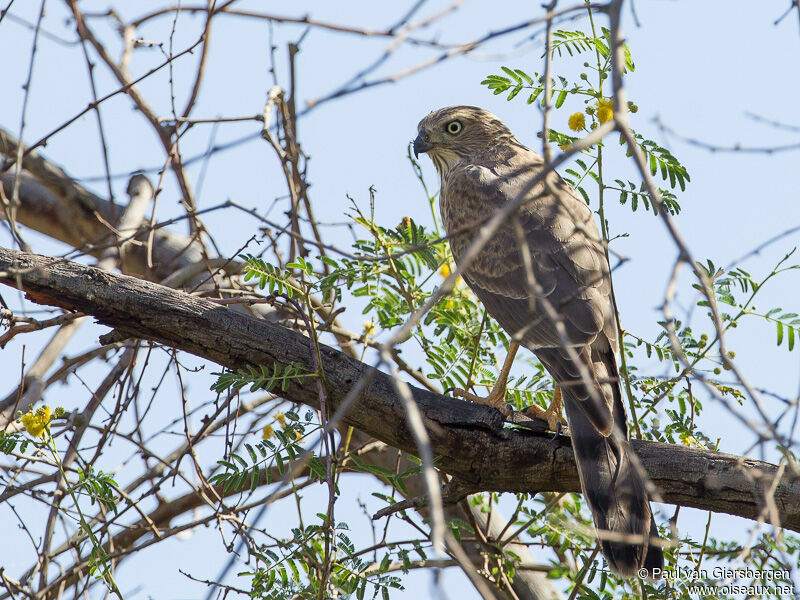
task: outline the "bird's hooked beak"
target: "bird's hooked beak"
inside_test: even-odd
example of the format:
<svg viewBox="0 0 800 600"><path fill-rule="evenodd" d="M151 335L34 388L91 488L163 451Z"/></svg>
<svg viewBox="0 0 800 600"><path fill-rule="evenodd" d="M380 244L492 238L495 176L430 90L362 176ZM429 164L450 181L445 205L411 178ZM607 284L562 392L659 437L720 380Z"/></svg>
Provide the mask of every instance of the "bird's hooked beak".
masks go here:
<svg viewBox="0 0 800 600"><path fill-rule="evenodd" d="M430 139L430 135L425 129L421 129L418 134L413 143L413 149L416 159L420 153L425 153L432 149L433 145Z"/></svg>

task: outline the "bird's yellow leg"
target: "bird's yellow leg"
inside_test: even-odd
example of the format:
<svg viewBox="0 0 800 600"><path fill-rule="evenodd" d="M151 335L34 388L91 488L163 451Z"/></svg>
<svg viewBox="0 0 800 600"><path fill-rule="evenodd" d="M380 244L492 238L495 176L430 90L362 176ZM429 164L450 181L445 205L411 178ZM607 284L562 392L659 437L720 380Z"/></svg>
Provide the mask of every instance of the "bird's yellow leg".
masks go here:
<svg viewBox="0 0 800 600"><path fill-rule="evenodd" d="M457 389L453 390L453 395L464 398L477 403L486 405L499 409L506 417L510 412L505 403L505 395L509 373L519 346L517 342L512 342L500 373L492 389L487 397L480 397L462 389Z"/></svg>
<svg viewBox="0 0 800 600"><path fill-rule="evenodd" d="M548 429L552 431L557 431L558 424L563 421L562 414L562 396L560 388L556 385L550 405L546 410L535 404L526 408L524 412L529 415L545 420L548 424Z"/></svg>

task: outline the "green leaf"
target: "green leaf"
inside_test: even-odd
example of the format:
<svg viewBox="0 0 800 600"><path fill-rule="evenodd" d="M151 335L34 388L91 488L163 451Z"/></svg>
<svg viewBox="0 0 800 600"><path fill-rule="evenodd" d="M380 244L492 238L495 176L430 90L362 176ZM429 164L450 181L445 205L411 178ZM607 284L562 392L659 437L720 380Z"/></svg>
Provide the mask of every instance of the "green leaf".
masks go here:
<svg viewBox="0 0 800 600"><path fill-rule="evenodd" d="M533 93L530 94L527 100L527 104L533 104L541 93L542 92L544 88L540 87L540 88L535 89Z"/></svg>
<svg viewBox="0 0 800 600"><path fill-rule="evenodd" d="M513 79L518 82L521 82L521 77L513 70L505 66L501 66L501 69L506 73Z"/></svg>
<svg viewBox="0 0 800 600"><path fill-rule="evenodd" d="M258 488L260 471L257 467L253 468L251 472L250 491L253 492Z"/></svg>
<svg viewBox="0 0 800 600"><path fill-rule="evenodd" d="M519 69L514 69L515 73L527 83L527 85L532 86L534 83L533 79L528 75L526 73Z"/></svg>
<svg viewBox="0 0 800 600"><path fill-rule="evenodd" d="M254 449L252 445L248 443L244 444L250 456L253 463L257 462L257 456Z"/></svg>
<svg viewBox="0 0 800 600"><path fill-rule="evenodd" d="M364 600L367 581L368 580L362 578L361 583L356 592L357 600Z"/></svg>

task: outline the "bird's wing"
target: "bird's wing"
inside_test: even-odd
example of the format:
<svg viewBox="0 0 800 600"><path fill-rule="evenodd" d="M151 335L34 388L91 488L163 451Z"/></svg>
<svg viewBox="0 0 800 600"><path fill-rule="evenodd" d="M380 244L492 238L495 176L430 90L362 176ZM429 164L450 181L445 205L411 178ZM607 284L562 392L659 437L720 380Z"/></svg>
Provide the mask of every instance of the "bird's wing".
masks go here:
<svg viewBox="0 0 800 600"><path fill-rule="evenodd" d="M527 200L516 215L499 229L464 272L466 280L489 312L504 329L530 349L563 347L565 341L572 346L600 345L613 353L616 345L616 330L609 272L596 224L588 207L555 172L548 177L547 183L531 184L542 167L540 156L526 149L503 161L489 164L461 164L452 169L443 183L441 209L455 261L459 262L482 224L508 202L524 194ZM598 430L608 433L612 428L615 399L608 386L581 386L587 395L571 394ZM528 251L535 285L531 285L521 249L520 234ZM554 311L564 327L560 335L552 315ZM578 364L564 364L574 372ZM546 310L545 302L549 303L551 310Z"/></svg>
<svg viewBox="0 0 800 600"><path fill-rule="evenodd" d="M570 186L554 173L548 175L547 185L531 186L532 180L542 169L542 159L527 149L502 162L460 165L451 170L443 184L442 212L454 257L458 263L483 223L505 204L525 193L526 201L516 218L530 256L535 285L533 292L513 221L502 227L465 271L465 280L501 326L535 353L561 388L584 493L591 508L597 529L635 536L639 543L602 540L603 553L616 571L631 576L642 566L658 566L664 561L659 548L648 544L647 536L656 534L644 480L634 461L621 394L615 354L617 334L608 264L591 211ZM567 350L550 316L541 308L545 299L558 314L571 350Z"/></svg>
<svg viewBox="0 0 800 600"><path fill-rule="evenodd" d="M443 188L441 209L454 257L458 263L483 222L506 203L524 193L529 198L517 215L501 228L467 269L466 278L490 312L507 331L520 337L524 345L530 348L562 346L562 342L551 320L541 308L530 309L531 289L513 219L519 222L530 255L532 271L539 298L544 298L562 318L568 342L577 345L591 344L602 332L612 347L616 347L616 332L608 266L598 230L590 210L569 185L555 173L549 174L547 187L541 183L531 187L531 181L541 170L541 159L533 152L527 151L504 163L489 166L470 164L457 166L448 175Z"/></svg>

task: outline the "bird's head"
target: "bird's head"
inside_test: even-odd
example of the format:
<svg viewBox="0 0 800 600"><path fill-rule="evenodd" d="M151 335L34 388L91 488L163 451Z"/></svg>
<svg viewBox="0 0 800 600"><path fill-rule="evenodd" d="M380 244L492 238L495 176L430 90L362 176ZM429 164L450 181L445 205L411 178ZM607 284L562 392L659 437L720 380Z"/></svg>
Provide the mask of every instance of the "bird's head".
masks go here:
<svg viewBox="0 0 800 600"><path fill-rule="evenodd" d="M440 174L444 174L457 163L465 158L481 154L498 144L506 142L513 136L507 127L493 114L480 108L469 106L452 106L433 111L418 123L418 134L412 146L416 157L421 153L428 153Z"/></svg>

